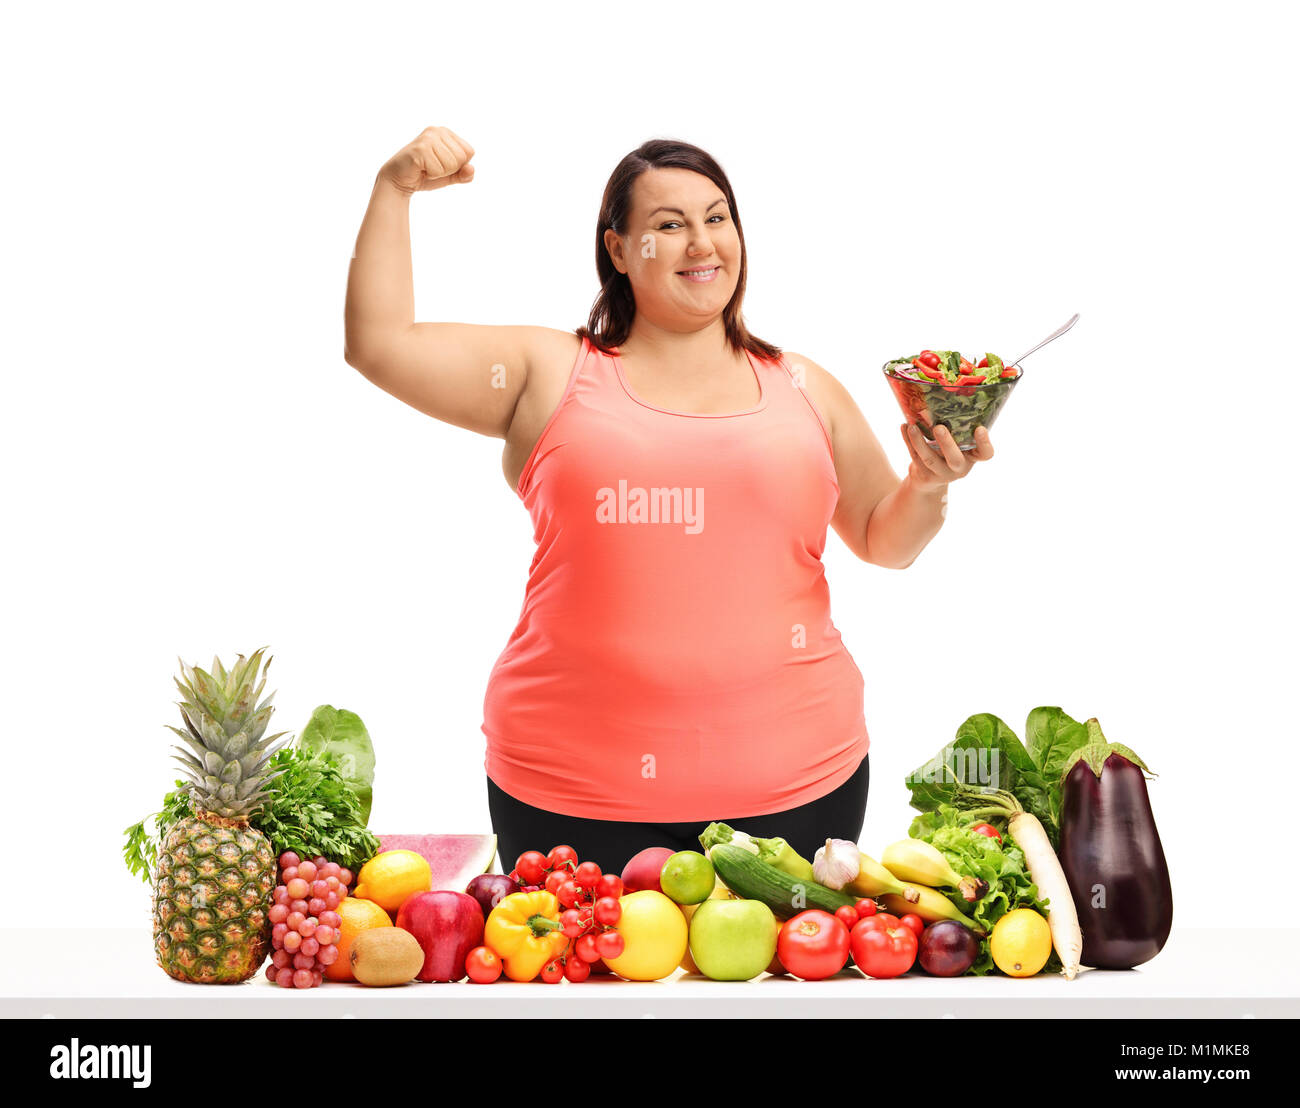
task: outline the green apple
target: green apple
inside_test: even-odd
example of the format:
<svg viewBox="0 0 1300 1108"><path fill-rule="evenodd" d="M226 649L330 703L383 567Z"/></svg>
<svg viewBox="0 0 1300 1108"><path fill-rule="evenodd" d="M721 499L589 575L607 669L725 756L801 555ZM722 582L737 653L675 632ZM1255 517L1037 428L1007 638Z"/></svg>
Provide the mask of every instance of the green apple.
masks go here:
<svg viewBox="0 0 1300 1108"><path fill-rule="evenodd" d="M700 904L691 917L689 933L690 954L701 973L714 980L749 981L767 969L776 952L777 930L775 918L770 909L760 901L709 899Z"/></svg>

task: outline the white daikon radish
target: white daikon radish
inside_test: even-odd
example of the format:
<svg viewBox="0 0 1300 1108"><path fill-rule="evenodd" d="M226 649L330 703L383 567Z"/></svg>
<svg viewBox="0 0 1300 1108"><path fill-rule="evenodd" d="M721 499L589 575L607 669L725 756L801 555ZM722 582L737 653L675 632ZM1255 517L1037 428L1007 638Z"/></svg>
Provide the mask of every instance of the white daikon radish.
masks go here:
<svg viewBox="0 0 1300 1108"><path fill-rule="evenodd" d="M1078 972L1082 951L1082 938L1072 893L1056 854L1039 820L1032 814L1019 809L1017 804L1017 810L1008 815L1008 831L1024 854L1030 875L1037 887L1040 897L1048 901L1047 917L1054 948L1061 961L1065 978L1071 981Z"/></svg>
<svg viewBox="0 0 1300 1108"><path fill-rule="evenodd" d="M1024 810L1015 796L1004 790L984 790L958 785L954 802L971 816L1007 818L1008 832L1024 853L1030 877L1037 887L1040 898L1048 901L1047 918L1054 948L1062 964L1062 971L1067 980L1072 980L1079 970L1082 953L1082 937L1072 892L1048 835L1035 815Z"/></svg>

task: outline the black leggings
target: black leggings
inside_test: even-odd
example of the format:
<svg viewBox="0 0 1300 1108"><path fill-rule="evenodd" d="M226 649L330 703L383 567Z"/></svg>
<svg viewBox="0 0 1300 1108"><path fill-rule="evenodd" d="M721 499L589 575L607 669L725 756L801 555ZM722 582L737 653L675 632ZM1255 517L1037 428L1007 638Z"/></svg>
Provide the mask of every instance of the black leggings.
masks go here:
<svg viewBox="0 0 1300 1108"><path fill-rule="evenodd" d="M509 796L489 778L487 784L491 824L497 837L501 870L510 872L520 854L533 849L546 855L556 844L572 846L581 861L596 861L604 872L620 873L628 860L639 851L652 846L667 846L676 851L701 849L698 836L709 821L668 823L607 821L562 815L534 807ZM811 861L816 850L830 837L857 842L864 822L869 780L869 761L866 755L851 778L829 794L788 811L764 815L720 820L757 838L782 837L802 856Z"/></svg>

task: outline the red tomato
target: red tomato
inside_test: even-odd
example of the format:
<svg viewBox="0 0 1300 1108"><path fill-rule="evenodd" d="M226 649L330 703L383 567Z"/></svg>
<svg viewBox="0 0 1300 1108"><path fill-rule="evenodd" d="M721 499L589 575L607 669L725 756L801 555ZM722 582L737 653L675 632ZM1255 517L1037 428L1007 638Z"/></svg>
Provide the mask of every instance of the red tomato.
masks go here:
<svg viewBox="0 0 1300 1108"><path fill-rule="evenodd" d="M912 930L919 940L926 926L920 916L913 913L908 913L899 918L901 925Z"/></svg>
<svg viewBox="0 0 1300 1108"><path fill-rule="evenodd" d="M777 954L782 966L791 974L805 980L822 980L839 972L844 966L850 951L850 932L841 920L822 910L812 909L799 913L783 925L778 937Z"/></svg>
<svg viewBox="0 0 1300 1108"><path fill-rule="evenodd" d="M592 974L591 964L576 957L569 957L564 963L564 974L567 980L576 984L586 980Z"/></svg>
<svg viewBox="0 0 1300 1108"><path fill-rule="evenodd" d="M918 357L922 364L931 369L936 369L939 364L939 360L936 354L929 351L925 351Z"/></svg>
<svg viewBox="0 0 1300 1108"><path fill-rule="evenodd" d="M843 906L835 910L834 916L838 919L850 930L856 923L859 918L857 909L851 906Z"/></svg>
<svg viewBox="0 0 1300 1108"><path fill-rule="evenodd" d="M594 949L600 955L600 960L617 958L623 954L625 949L625 940L620 932L611 929L600 932L595 936Z"/></svg>
<svg viewBox="0 0 1300 1108"><path fill-rule="evenodd" d="M578 863L578 857L575 849L567 845L560 845L552 848L547 857L547 861L550 868L555 869L563 867L568 868L575 868Z"/></svg>
<svg viewBox="0 0 1300 1108"><path fill-rule="evenodd" d="M998 831L988 823L979 823L974 825L969 829L972 831L1000 841L1001 843L1002 837Z"/></svg>
<svg viewBox="0 0 1300 1108"><path fill-rule="evenodd" d="M600 866L593 862L584 862L578 865L573 875L574 883L581 889L594 889L603 876Z"/></svg>
<svg viewBox="0 0 1300 1108"><path fill-rule="evenodd" d="M492 983L500 978L502 971L502 964L498 955L486 946L478 946L469 952L466 958L466 970L470 981L476 983Z"/></svg>
<svg viewBox="0 0 1300 1108"><path fill-rule="evenodd" d="M518 858L515 869L520 876L520 884L539 885L543 882L547 862L546 857L537 851L527 851Z"/></svg>
<svg viewBox="0 0 1300 1108"><path fill-rule="evenodd" d="M617 924L621 917L621 905L619 900L611 897L597 899L593 908L593 918L596 923L602 926L612 926Z"/></svg>
<svg viewBox="0 0 1300 1108"><path fill-rule="evenodd" d="M983 357L985 358L981 358L977 364L976 368L988 368L989 365L987 357Z"/></svg>
<svg viewBox="0 0 1300 1108"><path fill-rule="evenodd" d="M851 933L850 943L854 961L861 970L870 977L881 979L900 976L908 971L915 962L918 951L918 940L915 933L891 914L882 913L860 920Z"/></svg>
<svg viewBox="0 0 1300 1108"><path fill-rule="evenodd" d="M544 983L553 984L561 982L565 976L565 964L559 957L548 962L541 970L540 977Z"/></svg>
<svg viewBox="0 0 1300 1108"><path fill-rule="evenodd" d="M623 895L623 885L619 875L611 874L603 874L593 890L596 898L611 897L617 899Z"/></svg>
<svg viewBox="0 0 1300 1108"><path fill-rule="evenodd" d="M878 907L875 901L869 898L858 899L856 906L856 912L859 918L863 918L875 915L878 911Z"/></svg>

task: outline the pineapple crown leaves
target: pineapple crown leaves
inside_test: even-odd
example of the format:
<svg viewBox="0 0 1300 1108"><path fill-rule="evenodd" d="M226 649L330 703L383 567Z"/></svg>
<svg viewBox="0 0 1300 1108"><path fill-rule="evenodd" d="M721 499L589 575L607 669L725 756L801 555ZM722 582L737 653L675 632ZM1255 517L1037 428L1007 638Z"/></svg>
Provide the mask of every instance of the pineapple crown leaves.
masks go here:
<svg viewBox="0 0 1300 1108"><path fill-rule="evenodd" d="M269 673L270 659L262 667L262 658L267 647L262 647L246 659L242 654L229 672L222 666L219 658L214 658L211 675L196 666L187 666L178 658L183 678L173 678L184 699L178 704L188 727L201 734L201 725L207 720L209 730L219 729L228 738L245 731L254 744L260 739L272 712L273 692L259 703Z"/></svg>
<svg viewBox="0 0 1300 1108"><path fill-rule="evenodd" d="M279 747L274 745L289 732L264 735L273 709L273 693L260 700L270 663L262 664L265 646L246 658L241 654L229 671L214 657L211 674L181 661L182 678L175 681L184 699L178 703L186 729L168 726L190 748L173 747L174 755L199 803L222 816L249 816L268 795L265 787L283 770L267 772L267 767Z"/></svg>

